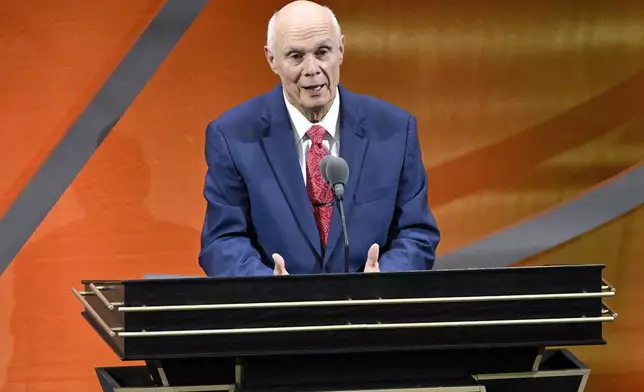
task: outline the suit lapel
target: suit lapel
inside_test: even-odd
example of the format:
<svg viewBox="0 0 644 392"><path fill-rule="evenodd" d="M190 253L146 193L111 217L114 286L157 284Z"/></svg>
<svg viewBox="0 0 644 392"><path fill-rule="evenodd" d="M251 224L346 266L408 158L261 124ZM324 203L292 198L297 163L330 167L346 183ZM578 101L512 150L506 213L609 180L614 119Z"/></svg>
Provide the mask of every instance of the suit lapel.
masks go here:
<svg viewBox="0 0 644 392"><path fill-rule="evenodd" d="M340 118L341 122L340 133L340 155L347 163L349 167L349 178L345 190L343 201L345 213L347 220L347 227L351 226L349 218L353 207L354 197L355 192L361 172L368 141L359 122L362 118L362 114L351 93L340 87L341 101L341 105ZM331 223L326 252L325 250L324 263L326 264L333 253L336 246L343 246L341 220L337 208L334 208Z"/></svg>
<svg viewBox="0 0 644 392"><path fill-rule="evenodd" d="M319 234L302 175L294 137L286 107L283 100L281 84L269 95L267 111L263 119L269 123L264 132L263 144L265 152L273 171L300 229L304 232L312 247L320 258L322 254Z"/></svg>

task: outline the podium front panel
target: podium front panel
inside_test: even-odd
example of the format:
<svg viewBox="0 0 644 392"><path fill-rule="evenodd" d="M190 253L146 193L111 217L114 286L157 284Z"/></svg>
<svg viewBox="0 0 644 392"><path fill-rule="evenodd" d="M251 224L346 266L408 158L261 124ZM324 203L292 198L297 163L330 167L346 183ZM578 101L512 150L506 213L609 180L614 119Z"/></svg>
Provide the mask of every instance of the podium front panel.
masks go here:
<svg viewBox="0 0 644 392"><path fill-rule="evenodd" d="M603 344L602 324L613 320L616 316L603 300L614 295L614 289L602 279L603 265L561 266L426 271L368 274L335 274L226 278L199 278L111 281L85 281L84 296L77 294L84 303L90 323L122 358L127 360L191 357L240 356L462 348L511 347L535 347Z"/></svg>

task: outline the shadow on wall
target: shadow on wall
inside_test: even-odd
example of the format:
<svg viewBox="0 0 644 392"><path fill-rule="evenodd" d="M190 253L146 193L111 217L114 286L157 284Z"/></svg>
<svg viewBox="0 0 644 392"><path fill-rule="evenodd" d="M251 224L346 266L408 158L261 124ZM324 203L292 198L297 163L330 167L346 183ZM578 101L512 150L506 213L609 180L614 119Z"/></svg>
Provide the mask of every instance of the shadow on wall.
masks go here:
<svg viewBox="0 0 644 392"><path fill-rule="evenodd" d="M82 279L118 279L141 278L147 273L203 275L198 265L199 232L194 229L163 221L147 212L145 199L150 189L151 171L136 140L113 132L104 142L70 187L84 210L84 218L64 226L26 245L14 262L13 298L15 305L12 313L11 332L14 347L8 374L8 390L50 391L54 390L93 390L97 388L93 367L119 363L118 359L80 317L81 306L69 291L72 286L79 287ZM63 198L73 196L66 193Z"/></svg>

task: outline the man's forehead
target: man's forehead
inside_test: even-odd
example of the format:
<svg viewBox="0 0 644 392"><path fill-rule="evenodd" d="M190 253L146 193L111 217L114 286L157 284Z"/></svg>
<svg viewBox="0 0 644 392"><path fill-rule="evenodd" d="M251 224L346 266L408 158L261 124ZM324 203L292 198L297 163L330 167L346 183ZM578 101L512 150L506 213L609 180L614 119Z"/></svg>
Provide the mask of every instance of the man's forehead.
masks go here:
<svg viewBox="0 0 644 392"><path fill-rule="evenodd" d="M308 25L304 26L301 25L297 26L286 26L282 29L278 30L277 40L282 48L291 47L298 47L308 49L313 49L322 45L332 45L336 39L335 38L334 30L332 26L324 25Z"/></svg>

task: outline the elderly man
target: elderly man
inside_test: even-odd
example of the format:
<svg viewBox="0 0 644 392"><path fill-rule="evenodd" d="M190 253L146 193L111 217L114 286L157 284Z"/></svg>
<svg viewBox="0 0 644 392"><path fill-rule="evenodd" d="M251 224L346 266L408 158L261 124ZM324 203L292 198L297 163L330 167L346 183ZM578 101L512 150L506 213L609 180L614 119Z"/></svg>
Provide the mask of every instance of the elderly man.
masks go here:
<svg viewBox="0 0 644 392"><path fill-rule="evenodd" d="M339 84L341 66L345 52L344 39L337 21L330 9L309 1L295 1L282 8L270 19L264 52L269 65L281 81L275 89L232 108L208 125L206 137L206 159L208 167L204 190L207 208L202 234L201 266L208 276L241 276L334 273L343 272L345 267L340 217L333 205L333 193L322 178L319 164L326 154L343 157L351 170L344 194L344 207L350 244L349 272L403 271L432 269L439 240L439 232L428 206L426 176L421 157L415 118L407 112L380 100L350 92Z"/></svg>

